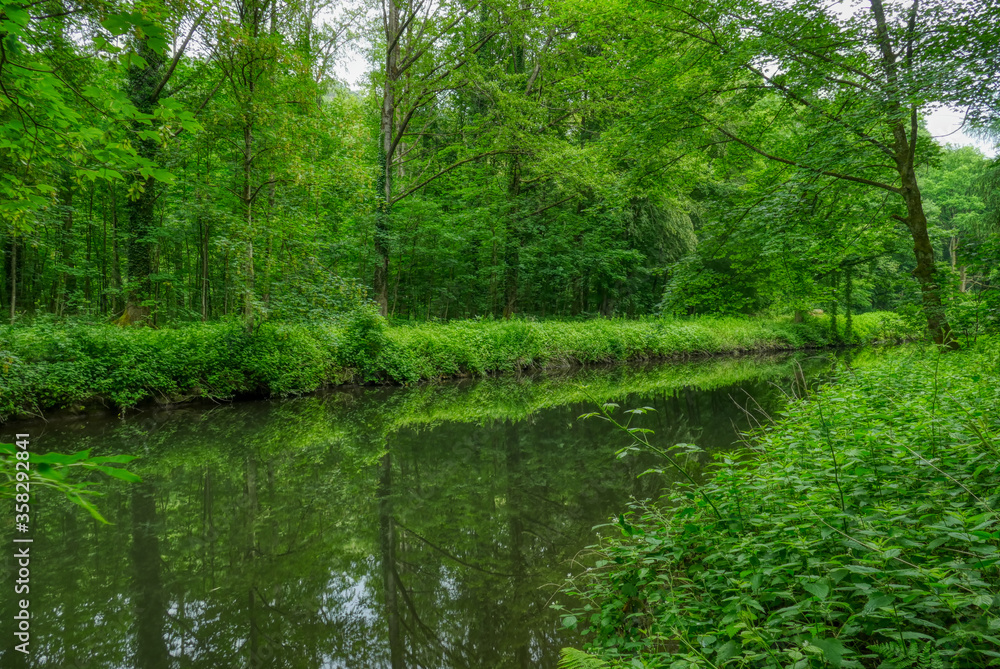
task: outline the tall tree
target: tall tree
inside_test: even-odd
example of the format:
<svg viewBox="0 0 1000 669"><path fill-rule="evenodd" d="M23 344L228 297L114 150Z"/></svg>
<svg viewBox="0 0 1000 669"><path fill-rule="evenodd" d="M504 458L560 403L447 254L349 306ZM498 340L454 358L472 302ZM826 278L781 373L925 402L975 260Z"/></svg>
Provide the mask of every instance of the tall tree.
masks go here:
<svg viewBox="0 0 1000 669"><path fill-rule="evenodd" d="M142 167L145 162L121 132L141 114L129 100L117 100L114 92L95 84L107 82L107 62L95 56L121 51L108 40L126 33L158 34L157 23L139 12L109 12L107 7L86 3L29 3L0 3L0 143L0 218L10 239L7 261L11 319L15 318L18 296L27 286L18 282L25 259L23 237L35 231L61 189L63 205L73 208L69 200L76 188L84 182L122 180L122 172ZM59 251L63 261L59 281L65 287L69 245L64 243ZM67 234L71 233L72 210L59 224ZM162 51L165 44L162 40L151 46L153 52ZM57 287L55 303L62 309L61 289Z"/></svg>
<svg viewBox="0 0 1000 669"><path fill-rule="evenodd" d="M704 55L728 73L725 82L711 93L721 103L709 108L703 96L675 113L696 120L691 125L711 128L725 139L768 159L826 177L884 191L898 198L900 212L891 215L905 225L912 239L916 264L913 275L919 283L928 331L937 343L954 347L944 307L916 171L917 166L934 144L920 134L920 115L935 104L981 105L983 97L977 93L995 76L996 60L955 59L955 54L982 50L983 43L997 44L997 29L987 26L988 3L941 0L885 5L882 0L870 0L868 7L853 10L798 0L776 4L744 0L708 4L699 0L690 3L661 2L649 3L665 30L708 47ZM808 142L774 142L775 134L745 124L746 110L765 94L778 94L787 105L774 119L786 112L793 114ZM968 24L984 28L982 32L967 30Z"/></svg>
<svg viewBox="0 0 1000 669"><path fill-rule="evenodd" d="M236 150L236 171L233 187L229 189L238 199L239 217L242 223L239 239L243 256L241 270L242 287L240 292L244 322L248 329L252 329L255 315L256 287L254 245L257 228L256 205L261 195L269 192L264 189L276 182L276 177L263 164L276 147L274 137L265 133L275 109L276 82L283 41L278 28L278 4L276 0L237 0L235 18L223 24L218 44L219 54L218 62L228 83L233 108L230 116L237 140L231 141Z"/></svg>
<svg viewBox="0 0 1000 669"><path fill-rule="evenodd" d="M127 56L126 92L136 111L132 124L140 167L131 177L126 243L128 290L125 310L118 322L122 324L144 324L150 315L150 303L154 297L152 282L156 219L154 207L165 186L158 187L157 178L163 183L172 180L173 175L159 167L160 149L174 134L169 128L152 127L160 108L161 98L168 99L172 92L168 88L195 33L207 15L207 10L185 20L185 16L169 17L165 8L161 8L160 21L167 22L172 18L178 27L187 26L187 32L173 50L172 56L168 60L167 31L157 23L150 23L133 38L133 52ZM192 121L192 115L189 111L185 120Z"/></svg>
<svg viewBox="0 0 1000 669"><path fill-rule="evenodd" d="M378 75L381 82L379 133L377 150L376 207L374 245L377 257L374 272L374 297L383 316L388 313L388 287L392 206L424 186L461 165L493 152L487 151L462 156L427 175L421 174L403 188L394 186L395 175L401 168L401 155L412 124L423 110L463 85L458 75L481 48L495 36L496 30L481 30L475 18L481 18L485 10L477 16L474 12L475 4L440 0L382 0L381 10L384 63Z"/></svg>

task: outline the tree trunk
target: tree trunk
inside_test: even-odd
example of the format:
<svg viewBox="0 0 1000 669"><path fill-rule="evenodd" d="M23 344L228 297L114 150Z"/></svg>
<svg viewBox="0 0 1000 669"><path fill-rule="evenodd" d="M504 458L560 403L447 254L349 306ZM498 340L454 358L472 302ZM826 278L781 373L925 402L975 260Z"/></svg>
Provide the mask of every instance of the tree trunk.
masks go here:
<svg viewBox="0 0 1000 669"><path fill-rule="evenodd" d="M141 191L135 199L130 199L127 205L128 223L126 243L128 289L125 312L117 323L124 325L146 323L150 313L149 301L152 297L151 273L151 249L155 224L154 208L156 197L153 191L154 180L136 175L133 185L140 187ZM137 52L147 63L145 67L134 66L129 69L128 76L129 97L139 112L152 115L159 103L159 86L165 61L164 56L149 48L147 39L141 39L138 45ZM158 151L157 142L143 137L135 142L138 155L145 160L155 161ZM137 132L147 129L137 121L133 123L133 130Z"/></svg>
<svg viewBox="0 0 1000 669"><path fill-rule="evenodd" d="M74 184L67 173L64 177L64 186L65 190L64 203L63 225L59 242L61 249L61 265L59 271L53 312L58 316L62 316L72 287L70 284L69 265L72 258L72 235L74 207Z"/></svg>
<svg viewBox="0 0 1000 669"><path fill-rule="evenodd" d="M389 635L390 655L390 665L392 669L404 669L404 648L400 623L398 589L401 585L397 583L396 572L396 541L392 511L392 474L391 455L387 452L382 458L377 486L379 518L379 537L381 566L384 594L384 608Z"/></svg>
<svg viewBox="0 0 1000 669"><path fill-rule="evenodd" d="M158 530L160 521L157 517L154 490L148 480L134 485L131 492L133 585L134 589L133 602L135 609L135 657L137 666L150 669L165 669L170 666L170 656L164 636L167 613L167 604L161 570L161 555Z"/></svg>
<svg viewBox="0 0 1000 669"><path fill-rule="evenodd" d="M241 197L247 248L246 253L244 271L243 308L244 324L248 332L252 332L254 321L254 307L253 302L255 291L255 284L253 248L253 194L252 190L253 126L248 122L243 128L244 142L242 167L243 181ZM251 100L254 92L254 84L251 80L249 87L249 92Z"/></svg>
<svg viewBox="0 0 1000 669"><path fill-rule="evenodd" d="M111 265L113 284L113 288L115 292L111 302L111 311L116 314L120 304L119 297L123 282L121 274L121 263L119 246L118 221L118 214L116 192L116 187L112 184L110 188L111 204L112 244L112 260Z"/></svg>
<svg viewBox="0 0 1000 669"><path fill-rule="evenodd" d="M379 173L376 180L376 195L378 202L375 218L374 246L377 256L374 272L373 285L376 301L382 316L388 315L388 285L390 253L389 238L392 197L393 163L393 143L396 127L396 113L395 84L398 77L398 63L400 48L400 27L399 8L394 0L386 2L386 31L387 49L378 153L378 163Z"/></svg>
<svg viewBox="0 0 1000 669"><path fill-rule="evenodd" d="M511 157L510 176L508 183L508 194L513 207L511 216L508 220L505 251L505 275L504 279L505 289L505 305L503 315L504 319L508 319L515 313L517 304L520 257L520 249L522 244L521 231L520 212L516 206L519 200L521 188L521 166L519 158L516 153ZM512 68L515 74L523 74L525 69L525 57L523 40L518 39L512 51Z"/></svg>
<svg viewBox="0 0 1000 669"><path fill-rule="evenodd" d="M830 324L831 342L838 343L840 339L838 327L838 305L839 277L836 272L831 275L830 281L831 285L830 320Z"/></svg>
<svg viewBox="0 0 1000 669"><path fill-rule="evenodd" d="M84 298L89 311L92 305L92 294L91 267L93 246L94 242L93 238L94 232L93 208L94 200L94 185L91 184L89 192L88 215L86 234L86 254L85 261L86 273L84 281Z"/></svg>
<svg viewBox="0 0 1000 669"><path fill-rule="evenodd" d="M517 305L520 261L520 250L522 243L518 220L509 219L507 229L504 250L504 296L505 302L503 314L503 319L508 319L515 313Z"/></svg>
<svg viewBox="0 0 1000 669"><path fill-rule="evenodd" d="M11 239L9 279L10 283L10 321L12 325L15 320L17 296L17 237L12 235Z"/></svg>
<svg viewBox="0 0 1000 669"><path fill-rule="evenodd" d="M844 339L847 344L851 344L853 337L853 312L852 308L853 290L852 268L850 266L845 269L845 288L844 292L845 312L845 330Z"/></svg>
<svg viewBox="0 0 1000 669"><path fill-rule="evenodd" d="M910 231L914 244L916 267L912 273L920 285L924 312L928 331L936 344L956 350L960 345L951 335L951 330L947 321L936 276L935 255L927 231L927 222L914 168L917 141L918 115L916 106L909 106L909 138L904 122L906 107L905 99L899 95L900 77L898 71L900 64L893 50L882 0L870 0L876 31L876 39L887 81L887 90L899 97L888 101L892 119L889 124L893 139L894 158L900 179L900 192L908 212L904 221ZM902 65L910 69L913 65L912 40L906 50ZM916 24L918 5L915 1L911 7L909 33ZM915 37L910 33L909 40Z"/></svg>
<svg viewBox="0 0 1000 669"><path fill-rule="evenodd" d="M953 349L959 348L959 342L952 337L941 296L941 287L938 281L934 249L928 234L926 217L923 210L921 197L914 170L910 167L901 170L902 186L902 193L907 209L906 224L910 231L914 244L914 252L917 264L912 273L920 285L923 308L929 333L937 345Z"/></svg>
<svg viewBox="0 0 1000 669"><path fill-rule="evenodd" d="M229 315L229 300L230 296L229 283L229 250L227 249L224 256L223 271L223 294L224 304L223 315Z"/></svg>
<svg viewBox="0 0 1000 669"><path fill-rule="evenodd" d="M102 195L102 234L100 259L99 293L100 297L99 312L102 316L107 314L109 307L107 297L109 283L108 272L108 212L107 199Z"/></svg>
<svg viewBox="0 0 1000 669"><path fill-rule="evenodd" d="M208 320L208 295L209 281L208 256L209 228L208 224L199 221L199 234L201 262L201 319L203 322Z"/></svg>

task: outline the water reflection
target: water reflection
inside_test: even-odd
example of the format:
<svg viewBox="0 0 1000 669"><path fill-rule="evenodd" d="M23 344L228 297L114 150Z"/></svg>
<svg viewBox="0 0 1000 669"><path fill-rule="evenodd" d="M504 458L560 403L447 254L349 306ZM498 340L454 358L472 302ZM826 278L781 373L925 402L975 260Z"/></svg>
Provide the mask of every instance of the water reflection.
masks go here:
<svg viewBox="0 0 1000 669"><path fill-rule="evenodd" d="M593 528L624 508L630 497L655 497L665 479L638 475L651 464L639 458L616 460L613 453L626 442L606 422L575 420L598 400L657 409L643 420L663 443L694 442L706 448L728 448L748 419L734 399L773 411L781 400L776 380L792 378L795 361L728 360L696 364L584 371L558 378L499 379L407 389L359 389L293 400L143 414L124 421L105 419L28 426L36 443L61 452L86 448L143 455L133 468L144 482L108 485L98 505L114 525L101 526L59 500L38 496L31 595L33 653L25 659L5 640L0 655L2 667L179 669L233 667L269 668L556 667L560 648L576 641L548 607L558 583L581 566L581 549L595 541ZM829 367L828 360L805 361L807 374ZM10 597L5 597L3 619L11 620Z"/></svg>

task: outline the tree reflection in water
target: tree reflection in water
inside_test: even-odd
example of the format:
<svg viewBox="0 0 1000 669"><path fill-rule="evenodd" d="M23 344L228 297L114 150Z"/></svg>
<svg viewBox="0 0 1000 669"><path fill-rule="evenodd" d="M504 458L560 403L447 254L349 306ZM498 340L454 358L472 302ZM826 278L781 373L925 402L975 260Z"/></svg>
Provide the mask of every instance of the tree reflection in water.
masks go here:
<svg viewBox="0 0 1000 669"><path fill-rule="evenodd" d="M586 566L586 546L595 542L595 527L623 509L631 497L653 498L665 481L654 476L636 477L653 463L641 458L614 459L623 437L599 420L575 420L594 406L578 387L582 380L597 400L657 409L643 419L664 441L692 441L708 449L730 447L747 418L732 398L750 396L765 409L775 409L782 394L770 380L793 377L793 361L729 360L643 369L587 370L565 378L488 379L480 382L401 389L367 388L287 401L236 404L216 409L150 413L123 421L97 419L39 427L36 442L51 449L129 452L143 456L130 467L145 479L139 484L109 485L99 505L113 526L93 524L59 501L39 496L32 577L32 656L21 658L4 642L0 662L5 667L187 669L250 668L556 667L560 647L576 642L548 605L565 576ZM812 373L830 367L822 360L813 362Z"/></svg>

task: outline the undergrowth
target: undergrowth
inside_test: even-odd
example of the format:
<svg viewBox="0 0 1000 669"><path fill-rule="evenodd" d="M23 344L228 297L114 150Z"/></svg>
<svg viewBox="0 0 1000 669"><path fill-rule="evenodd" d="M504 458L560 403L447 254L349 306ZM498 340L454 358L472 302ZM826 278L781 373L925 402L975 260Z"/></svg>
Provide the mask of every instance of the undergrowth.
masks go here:
<svg viewBox="0 0 1000 669"><path fill-rule="evenodd" d="M341 319L311 324L266 322L250 333L238 322L192 324L170 329L126 328L97 324L42 322L29 326L0 326L0 419L39 414L48 409L79 408L95 403L126 409L142 402L179 403L198 396L223 399L241 395L282 396L306 393L341 383L397 382L402 383L460 375L477 375L551 366L740 352L764 352L830 345L830 325L822 317L795 324L789 319L704 318L689 320L599 320L583 322L473 320L391 327L371 309L357 309ZM896 314L871 312L854 318L855 343L895 341L916 336Z"/></svg>
<svg viewBox="0 0 1000 669"><path fill-rule="evenodd" d="M590 652L567 649L562 667L779 668L835 667L884 669L985 667L1000 666L1000 362L996 338L975 350L949 354L920 350L881 358L863 370L845 373L808 399L793 401L775 425L749 434L744 450L718 455L703 483L675 484L659 503L636 504L614 524L618 535L597 547L594 565L568 587L580 606L565 613L564 624L587 632ZM679 468L694 462L691 445L677 445L668 453ZM637 443L656 438L632 427Z"/></svg>

